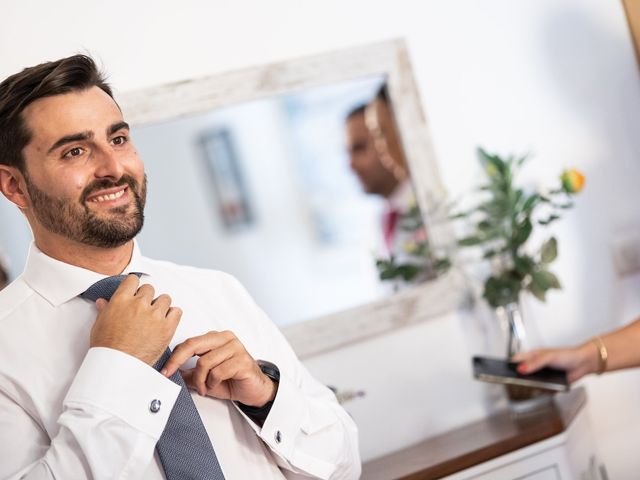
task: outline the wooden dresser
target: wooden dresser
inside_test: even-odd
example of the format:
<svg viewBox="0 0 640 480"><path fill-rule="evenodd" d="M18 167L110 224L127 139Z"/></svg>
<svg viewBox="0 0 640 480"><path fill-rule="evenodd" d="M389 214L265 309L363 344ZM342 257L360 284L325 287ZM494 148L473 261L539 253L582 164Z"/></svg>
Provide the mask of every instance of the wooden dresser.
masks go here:
<svg viewBox="0 0 640 480"><path fill-rule="evenodd" d="M584 388L577 388L565 394L558 394L549 406L527 415L515 417L508 411L501 412L404 449L370 461L363 465L362 480L389 480L393 479L426 480L445 478L452 480L548 480L569 480L573 479L596 480L607 480L605 469L598 461L587 415L583 408L587 402Z"/></svg>

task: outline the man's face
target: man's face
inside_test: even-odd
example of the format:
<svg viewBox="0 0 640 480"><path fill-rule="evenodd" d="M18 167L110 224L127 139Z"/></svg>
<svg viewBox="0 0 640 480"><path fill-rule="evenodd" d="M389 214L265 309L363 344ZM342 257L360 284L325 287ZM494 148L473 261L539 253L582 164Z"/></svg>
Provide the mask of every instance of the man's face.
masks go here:
<svg viewBox="0 0 640 480"><path fill-rule="evenodd" d="M40 99L28 106L22 115L33 137L23 151L25 159L25 180L30 201L26 213L33 225L35 233L42 229L72 241L96 247L110 248L122 245L132 239L142 229L144 204L146 199L146 181L143 165L129 137L129 128L114 100L96 86L86 90Z"/></svg>
<svg viewBox="0 0 640 480"><path fill-rule="evenodd" d="M373 138L366 125L364 113L360 113L350 117L346 122L347 147L350 158L350 164L351 168L358 177L365 191L369 193L387 196L392 192L397 183L396 179L393 176L383 165L374 144Z"/></svg>

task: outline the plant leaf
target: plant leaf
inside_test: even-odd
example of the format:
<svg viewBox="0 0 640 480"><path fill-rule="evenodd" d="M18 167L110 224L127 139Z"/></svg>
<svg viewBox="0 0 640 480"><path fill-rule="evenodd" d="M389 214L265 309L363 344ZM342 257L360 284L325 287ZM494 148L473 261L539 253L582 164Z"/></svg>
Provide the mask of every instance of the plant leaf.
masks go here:
<svg viewBox="0 0 640 480"><path fill-rule="evenodd" d="M529 154L527 154L517 159L516 164L519 168L520 167L528 160L529 156Z"/></svg>
<svg viewBox="0 0 640 480"><path fill-rule="evenodd" d="M522 207L522 210L527 213L530 213L533 209L535 205L540 199L540 195L536 193L535 193L530 196L527 199L524 203Z"/></svg>
<svg viewBox="0 0 640 480"><path fill-rule="evenodd" d="M553 214L548 217L548 218L543 220L539 220L538 223L541 225L548 225L554 221L558 220L560 217L557 215Z"/></svg>
<svg viewBox="0 0 640 480"><path fill-rule="evenodd" d="M402 264L397 269L398 272L405 281L409 281L415 278L423 269L423 267L413 264Z"/></svg>
<svg viewBox="0 0 640 480"><path fill-rule="evenodd" d="M520 275L523 278L527 275L531 274L534 270L535 264L534 260L529 256L519 256L515 258L514 264L515 268Z"/></svg>
<svg viewBox="0 0 640 480"><path fill-rule="evenodd" d="M517 248L526 242L530 235L533 227L531 222L528 216L524 221L520 223L514 231L512 244Z"/></svg>
<svg viewBox="0 0 640 480"><path fill-rule="evenodd" d="M546 300L545 295L546 297L546 290L541 289L533 283L531 283L528 287L527 289L539 300L543 302L547 301Z"/></svg>
<svg viewBox="0 0 640 480"><path fill-rule="evenodd" d="M570 209L574 206L573 202L569 202L562 204L552 203L552 205L554 208L565 209L565 210Z"/></svg>
<svg viewBox="0 0 640 480"><path fill-rule="evenodd" d="M476 236L469 236L459 240L458 243L461 246L475 246L480 244L484 242L484 238L483 238Z"/></svg>
<svg viewBox="0 0 640 480"><path fill-rule="evenodd" d="M548 264L554 261L557 257L557 241L555 237L551 237L542 245L541 250L541 263Z"/></svg>
<svg viewBox="0 0 640 480"><path fill-rule="evenodd" d="M490 305L494 307L505 305L512 302L517 301L521 287L520 281L510 275L510 272L506 272L499 276L491 276L485 281L483 295Z"/></svg>
<svg viewBox="0 0 640 480"><path fill-rule="evenodd" d="M480 146L477 151L480 161L484 168L486 173L490 178L501 177L504 175L506 165L504 161L499 157L495 155L491 155L482 148Z"/></svg>
<svg viewBox="0 0 640 480"><path fill-rule="evenodd" d="M536 286L540 289L545 291L551 289L561 289L561 285L557 277L552 273L547 270L538 270L531 273L532 281L532 285Z"/></svg>

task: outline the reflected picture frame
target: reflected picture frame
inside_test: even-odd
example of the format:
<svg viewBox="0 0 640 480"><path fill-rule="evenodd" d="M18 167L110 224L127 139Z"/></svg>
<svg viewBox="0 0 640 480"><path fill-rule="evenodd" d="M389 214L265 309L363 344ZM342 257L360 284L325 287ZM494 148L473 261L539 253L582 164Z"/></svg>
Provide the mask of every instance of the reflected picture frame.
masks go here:
<svg viewBox="0 0 640 480"><path fill-rule="evenodd" d="M251 225L253 221L253 215L246 184L231 132L224 128L217 128L200 135L199 143L207 169L210 173L212 186L211 191L215 194L218 210L223 224L227 230L231 232L241 230Z"/></svg>

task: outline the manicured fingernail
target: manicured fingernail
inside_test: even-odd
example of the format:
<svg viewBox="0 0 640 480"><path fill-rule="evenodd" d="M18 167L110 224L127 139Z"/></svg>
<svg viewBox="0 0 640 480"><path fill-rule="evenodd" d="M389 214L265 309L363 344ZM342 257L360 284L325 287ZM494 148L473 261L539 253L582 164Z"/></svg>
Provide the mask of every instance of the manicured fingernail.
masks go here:
<svg viewBox="0 0 640 480"><path fill-rule="evenodd" d="M168 371L166 370L168 369L164 368L161 370L161 374L165 376L167 376Z"/></svg>
<svg viewBox="0 0 640 480"><path fill-rule="evenodd" d="M528 369L527 369L526 365L522 364L518 366L517 369L519 373L526 373Z"/></svg>

